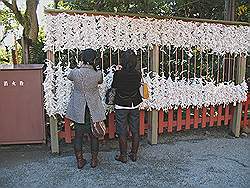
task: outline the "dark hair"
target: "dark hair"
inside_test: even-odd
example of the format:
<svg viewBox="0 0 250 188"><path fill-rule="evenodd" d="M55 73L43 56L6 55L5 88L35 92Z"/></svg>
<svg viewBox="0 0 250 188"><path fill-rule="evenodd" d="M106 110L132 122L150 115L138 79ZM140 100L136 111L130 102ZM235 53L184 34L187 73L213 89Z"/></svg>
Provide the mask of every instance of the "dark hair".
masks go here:
<svg viewBox="0 0 250 188"><path fill-rule="evenodd" d="M127 71L131 71L135 70L137 63L137 57L135 53L133 52L135 51L130 50L126 50L128 51L123 52L121 56L121 63L122 69Z"/></svg>
<svg viewBox="0 0 250 188"><path fill-rule="evenodd" d="M95 70L98 70L96 69L95 60L97 56L97 52L95 50L88 48L90 49L81 50L79 54L79 61L83 61L83 64L87 64L92 65Z"/></svg>

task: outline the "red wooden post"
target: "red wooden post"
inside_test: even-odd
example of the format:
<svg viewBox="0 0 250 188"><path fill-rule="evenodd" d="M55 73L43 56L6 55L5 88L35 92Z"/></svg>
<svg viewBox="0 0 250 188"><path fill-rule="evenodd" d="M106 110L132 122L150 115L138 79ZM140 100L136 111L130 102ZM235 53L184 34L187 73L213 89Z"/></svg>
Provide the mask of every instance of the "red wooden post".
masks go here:
<svg viewBox="0 0 250 188"><path fill-rule="evenodd" d="M139 128L140 135L144 135L145 125L145 113L142 109L140 112L140 130Z"/></svg>
<svg viewBox="0 0 250 188"><path fill-rule="evenodd" d="M168 112L168 132L172 132L173 130L173 109L170 109Z"/></svg>
<svg viewBox="0 0 250 188"><path fill-rule="evenodd" d="M159 129L158 127L159 131L160 134L163 133L164 123L164 112L165 111L161 110L159 112Z"/></svg>
<svg viewBox="0 0 250 188"><path fill-rule="evenodd" d="M245 103L244 114L243 127L246 128L248 124L249 127L250 125L250 123L249 125L247 121L248 111L248 106L250 103L250 93L248 93L247 101Z"/></svg>
<svg viewBox="0 0 250 188"><path fill-rule="evenodd" d="M210 106L210 121L209 125L212 126L214 126L214 111L215 111L213 106Z"/></svg>
<svg viewBox="0 0 250 188"><path fill-rule="evenodd" d="M182 129L182 111L181 107L178 107L177 114L177 131L183 130Z"/></svg>
<svg viewBox="0 0 250 188"><path fill-rule="evenodd" d="M198 128L199 116L199 109L196 107L194 110L194 128Z"/></svg>
<svg viewBox="0 0 250 188"><path fill-rule="evenodd" d="M114 138L115 136L115 123L114 114L115 116L114 112L113 112L109 114L108 117L108 130L109 138Z"/></svg>
<svg viewBox="0 0 250 188"><path fill-rule="evenodd" d="M206 116L207 108L206 107L202 107L202 128L205 128L206 126Z"/></svg>
<svg viewBox="0 0 250 188"><path fill-rule="evenodd" d="M190 107L186 109L186 124L185 129L190 129L190 123L191 125L190 118Z"/></svg>
<svg viewBox="0 0 250 188"><path fill-rule="evenodd" d="M72 131L70 125L71 121L67 118L64 118L64 131L65 135L64 133L65 142L67 143L71 143L72 139Z"/></svg>
<svg viewBox="0 0 250 188"><path fill-rule="evenodd" d="M218 117L217 126L221 126L222 116L222 106L221 104L218 108Z"/></svg>
<svg viewBox="0 0 250 188"><path fill-rule="evenodd" d="M229 123L229 107L228 104L225 108L225 116L224 125L228 125Z"/></svg>

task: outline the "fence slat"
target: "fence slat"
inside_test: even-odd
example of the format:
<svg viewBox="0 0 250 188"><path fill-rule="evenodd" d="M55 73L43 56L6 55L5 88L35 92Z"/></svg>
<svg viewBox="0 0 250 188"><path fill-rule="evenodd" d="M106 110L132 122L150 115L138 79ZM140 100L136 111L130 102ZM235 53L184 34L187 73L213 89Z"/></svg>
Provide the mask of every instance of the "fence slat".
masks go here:
<svg viewBox="0 0 250 188"><path fill-rule="evenodd" d="M224 125L228 125L229 121L229 106L228 104L225 108L225 116Z"/></svg>
<svg viewBox="0 0 250 188"><path fill-rule="evenodd" d="M194 110L194 128L198 128L199 118L199 109L196 107Z"/></svg>
<svg viewBox="0 0 250 188"><path fill-rule="evenodd" d="M202 128L205 128L206 126L206 116L207 108L206 107L202 107Z"/></svg>
<svg viewBox="0 0 250 188"><path fill-rule="evenodd" d="M177 131L183 130L182 129L182 111L181 107L178 107L177 114Z"/></svg>
<svg viewBox="0 0 250 188"><path fill-rule="evenodd" d="M164 125L164 112L165 111L161 110L159 112L159 132L160 134L163 133Z"/></svg>
<svg viewBox="0 0 250 188"><path fill-rule="evenodd" d="M173 130L173 109L170 109L168 112L168 132L172 132Z"/></svg>
<svg viewBox="0 0 250 188"><path fill-rule="evenodd" d="M68 118L64 118L64 123L65 121L64 125L65 139L66 144L67 143L71 143L72 139L72 131L70 126L70 122L71 122Z"/></svg>
<svg viewBox="0 0 250 188"><path fill-rule="evenodd" d="M190 108L187 108L186 111L186 123L185 128L186 130L190 129L190 122L191 124L190 117Z"/></svg>
<svg viewBox="0 0 250 188"><path fill-rule="evenodd" d="M217 126L221 126L222 116L222 105L221 105L219 106L218 107L218 117Z"/></svg>
<svg viewBox="0 0 250 188"><path fill-rule="evenodd" d="M145 113L142 109L140 112L140 127L139 131L141 136L143 136L145 131Z"/></svg>
<svg viewBox="0 0 250 188"><path fill-rule="evenodd" d="M115 124L114 113L113 112L109 114L108 119L108 134L109 138L114 138L115 136Z"/></svg>
<svg viewBox="0 0 250 188"><path fill-rule="evenodd" d="M209 125L212 126L214 126L214 111L215 111L213 106L210 106L210 121Z"/></svg>
<svg viewBox="0 0 250 188"><path fill-rule="evenodd" d="M248 113L248 107L250 103L250 93L248 93L247 101L245 102L244 113L243 126L245 129L248 125L249 127L250 125L247 121Z"/></svg>

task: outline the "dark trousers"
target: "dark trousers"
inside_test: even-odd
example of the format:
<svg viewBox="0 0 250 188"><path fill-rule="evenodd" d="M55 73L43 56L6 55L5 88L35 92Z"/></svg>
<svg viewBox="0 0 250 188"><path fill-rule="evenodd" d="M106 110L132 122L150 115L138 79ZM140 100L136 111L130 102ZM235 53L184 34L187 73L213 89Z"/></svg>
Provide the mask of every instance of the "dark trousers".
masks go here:
<svg viewBox="0 0 250 188"><path fill-rule="evenodd" d="M83 124L75 122L74 124L75 128L75 132L74 147L77 150L82 150L83 139L84 133L88 133L90 135L91 147L91 152L98 152L99 150L99 142L97 137L93 136L91 129L91 116L89 110L89 109L86 105L85 114L85 123Z"/></svg>
<svg viewBox="0 0 250 188"><path fill-rule="evenodd" d="M130 126L130 130L132 134L132 136L138 137L139 135L139 117L140 113L138 107L137 109L133 109L129 110L125 109L115 109L116 121L116 131L119 137L121 136L123 137L127 137L128 133L128 125Z"/></svg>

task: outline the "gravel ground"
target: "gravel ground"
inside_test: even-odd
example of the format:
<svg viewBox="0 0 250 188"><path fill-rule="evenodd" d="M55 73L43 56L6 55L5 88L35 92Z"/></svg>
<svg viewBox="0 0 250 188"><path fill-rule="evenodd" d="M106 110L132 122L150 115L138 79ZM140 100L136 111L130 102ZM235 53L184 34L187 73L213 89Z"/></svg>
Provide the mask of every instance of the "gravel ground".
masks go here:
<svg viewBox="0 0 250 188"><path fill-rule="evenodd" d="M222 132L219 136L216 129L211 132L205 131L195 134L191 134L182 133L182 137L177 134L160 137L160 144L152 146L147 144L145 138L142 139L139 155L139 160L135 163L130 161L126 164L119 163L113 159L117 151L117 142L112 141L102 144L108 146L102 148L99 156L100 160L100 164L96 169L92 169L89 162L90 158L89 152L85 156L89 163L81 170L76 169L76 164L72 149L72 145L65 146L60 156L50 154L49 148L43 145L9 146L0 146L0 187L86 187L210 187L238 187L250 187L250 137L233 139Z"/></svg>

